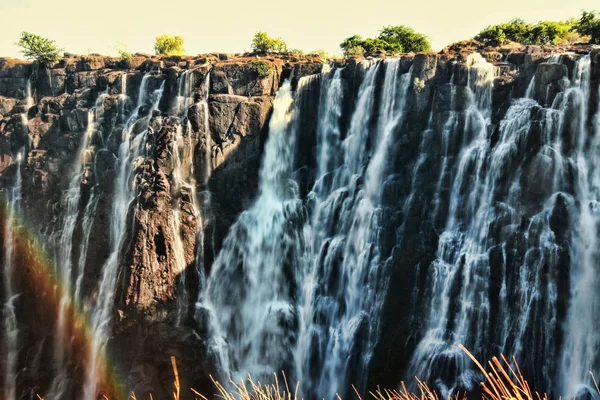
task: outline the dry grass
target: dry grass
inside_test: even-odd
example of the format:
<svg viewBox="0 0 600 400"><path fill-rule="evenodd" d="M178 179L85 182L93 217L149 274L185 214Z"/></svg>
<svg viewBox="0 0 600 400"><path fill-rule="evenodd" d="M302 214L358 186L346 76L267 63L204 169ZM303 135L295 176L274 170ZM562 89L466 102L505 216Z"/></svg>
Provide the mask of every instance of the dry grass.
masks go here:
<svg viewBox="0 0 600 400"><path fill-rule="evenodd" d="M483 374L485 381L481 382L484 400L549 400L547 395L532 391L528 383L524 378L514 357L511 363L501 354L502 362L495 356L487 363L488 371L464 346L460 345L461 349L467 354ZM251 376L239 382L230 381L231 389L227 388L211 377L217 391L213 397L220 398L224 400L298 400L299 382L291 392L286 376L282 372L284 386L280 387L278 376L274 373L274 384L266 385L254 381ZM419 393L409 392L404 383L401 383L401 389L379 389L368 394L376 400L441 400L440 396L424 382L415 377ZM173 400L181 400L181 390L178 371L175 357L171 357L174 376L174 385ZM194 389L190 388L196 400L209 400L209 398ZM593 373L589 372L598 393L600 394L600 389ZM447 400L465 400L466 396L457 395ZM364 400L354 386L353 386L357 400ZM138 400L133 392L130 396L130 400ZM38 400L44 400L38 394ZM104 400L109 400L106 396L102 396ZM149 400L154 400L151 394ZM342 400L338 394L337 400Z"/></svg>

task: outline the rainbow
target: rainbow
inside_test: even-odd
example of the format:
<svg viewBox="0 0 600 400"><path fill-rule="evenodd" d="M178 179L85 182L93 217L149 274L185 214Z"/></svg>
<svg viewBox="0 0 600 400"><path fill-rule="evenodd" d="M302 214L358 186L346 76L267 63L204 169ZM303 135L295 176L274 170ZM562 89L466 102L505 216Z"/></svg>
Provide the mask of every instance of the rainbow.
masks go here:
<svg viewBox="0 0 600 400"><path fill-rule="evenodd" d="M54 326L58 314L61 298L66 295L73 300L73 294L66 289L57 275L54 265L40 245L32 229L28 227L22 215L18 215L13 224L14 251L13 256L15 261L14 284L27 306L28 311L39 326ZM65 312L66 323L71 327L71 334L65 340L65 348L70 349L70 356L85 366L91 357L93 342L93 336L88 317L79 303L71 300ZM126 390L126 386L120 378L115 367L109 360L107 355L103 354L100 358L97 370L97 394L96 398L114 400L124 400L131 397ZM4 228L8 221L8 202L4 196L0 196L0 222ZM5 231L2 227L0 234L0 247L5 248ZM86 377L84 371L82 377Z"/></svg>

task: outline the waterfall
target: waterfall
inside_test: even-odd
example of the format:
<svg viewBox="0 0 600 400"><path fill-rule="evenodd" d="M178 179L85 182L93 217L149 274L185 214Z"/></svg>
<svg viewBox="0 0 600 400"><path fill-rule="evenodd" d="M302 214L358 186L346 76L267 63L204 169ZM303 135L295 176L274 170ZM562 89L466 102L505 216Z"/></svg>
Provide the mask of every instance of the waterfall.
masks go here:
<svg viewBox="0 0 600 400"><path fill-rule="evenodd" d="M554 368L545 360L564 359L559 375L563 381L563 393L575 394L588 369L598 365L595 354L598 337L593 328L586 329L585 321L592 321L595 310L592 293L597 284L593 272L593 264L597 221L591 205L597 200L594 154L597 148L595 134L591 140L586 125L589 90L589 56L577 60L573 79L564 93L559 93L550 108L544 108L532 99L534 77L524 99L514 99L499 125L498 138L494 139L486 127L489 121L489 92L483 88L492 84L482 62L470 64L469 75L483 77L479 90L470 78L468 85L472 100L460 151L451 175L450 203L444 230L440 235L437 254L428 274L427 302L424 331L410 362L408 376L416 376L440 387L444 396L460 390L471 390L481 378L457 345L463 344L482 358L489 354L490 342L499 347L491 354L515 355L526 368L540 367L543 387L556 389ZM559 353L559 296L564 258L563 233L555 221L557 210L574 206L569 190L568 165L572 167L577 177L574 195L581 201L580 214L573 228L572 258L575 262L573 296L565 349ZM573 146L562 144L565 128L574 134ZM539 206L531 209L529 192L536 190ZM450 133L459 134L454 127ZM550 61L559 62L560 56Z"/></svg>
<svg viewBox="0 0 600 400"><path fill-rule="evenodd" d="M87 130L83 132L74 171L67 192L62 199L64 206L62 229L58 245L59 252L57 257L58 275L64 290L59 306L54 348L55 367L58 372L50 392L52 398L61 399L66 389L65 384L69 371L65 368L66 354L65 344L70 342L70 328L67 324L67 313L73 301L80 301L77 296L73 297L80 290L73 290L73 284L78 286L83 276L83 265L80 261L79 257L85 257L85 246L91 224L83 224L89 228L84 230L84 237L80 245L79 252L74 252L75 235L77 224L80 220L80 206L82 194L81 186L87 166L91 163L93 150L91 144L96 131L96 122L103 114L103 104L108 95L102 92L97 98L95 105L88 111ZM95 202L93 196L86 203L85 210L94 209ZM75 254L81 255L75 260Z"/></svg>
<svg viewBox="0 0 600 400"><path fill-rule="evenodd" d="M19 329L15 307L15 302L19 294L15 292L15 283L14 276L15 270L18 266L15 259L16 255L16 233L19 228L19 220L22 197L22 187L23 183L21 169L27 146L18 149L16 158L14 186L8 191L6 202L6 219L4 229L4 240L5 244L4 253L3 287L4 291L3 307L4 327L4 349L5 354L4 363L4 399L9 400L17 400L17 370L19 351ZM28 111L33 105L33 99L31 91L31 79L27 79L24 111L21 115L22 134L27 144L29 131L28 126Z"/></svg>
<svg viewBox="0 0 600 400"><path fill-rule="evenodd" d="M574 142L574 152L569 158L569 164L576 168L575 195L579 201L578 214L574 227L572 253L573 258L579 261L574 267L572 272L571 305L567 319L566 340L561 367L564 372L561 376L562 392L574 395L585 386L588 370L594 371L600 367L600 359L597 352L600 347L600 336L596 322L600 316L600 302L596 296L600 287L598 275L598 238L600 219L599 205L600 197L600 166L598 160L598 150L600 150L600 130L597 123L599 114L593 119L592 132L589 131L587 122L590 93L590 58L586 55L577 63L571 85L564 94L563 105L564 115L560 123L571 125L571 131L578 135L572 138Z"/></svg>
<svg viewBox="0 0 600 400"><path fill-rule="evenodd" d="M331 398L354 382L359 388L366 385L365 374L378 333L377 317L367 320L368 315L378 316L385 287L383 264L377 250L377 235L382 211L381 206L382 186L388 177L391 158L406 111L411 72L400 73L400 59L379 62L364 62L360 67L365 75L358 92L357 105L345 138L341 136L340 122L344 92L340 69L321 73L317 128L316 181L308 196L310 203L305 216L290 169L293 164L294 147L302 109L300 99L315 81L315 77L301 78L295 96L290 93L289 83L283 86L276 97L260 177L259 194L253 206L241 215L230 231L214 264L201 305L202 312L213 322L212 335L214 348L226 343L228 353L218 357L223 365L230 363L231 373L236 379L248 374L265 380L274 371L285 370L303 382L309 398L317 395ZM382 92L377 94L377 77L384 73ZM384 106L376 111L376 94Z"/></svg>
<svg viewBox="0 0 600 400"><path fill-rule="evenodd" d="M4 366L5 370L4 383L4 394L3 398L7 400L17 400L17 384L16 386L18 353L19 348L18 341L19 330L15 308L15 302L19 293L15 293L14 282L15 256L16 236L15 232L19 229L18 220L19 209L22 197L22 184L21 167L23 156L21 152L17 155L16 166L16 172L15 183L7 200L7 218L5 222L4 232L4 236L6 244L4 250L4 268L3 275L5 297L3 306L4 328Z"/></svg>
<svg viewBox="0 0 600 400"><path fill-rule="evenodd" d="M394 158L394 148L404 116L411 72L399 73L400 59L390 59L371 65L362 65L368 70L358 92L357 103L346 138L341 141L339 128L341 93L340 70L336 71L332 79L323 84L322 108L319 109L318 144L323 149L317 162L318 176L312 192L308 195L311 200L312 216L306 230L311 247L308 276L305 280L305 303L302 310L305 315L298 356L301 360L301 371L307 375L303 380L315 388L311 395L332 398L340 391L346 390L350 382L363 389L365 385L365 374L378 333L378 315L386 284L381 270L385 260L381 260L377 248L377 233L382 213L381 202L382 187L389 174L389 162ZM381 70L384 74L379 110L374 110L376 79ZM340 150L342 157L332 163L330 156ZM316 369L314 364L316 359L321 360ZM323 322L315 323L318 315ZM377 124L371 124L374 117Z"/></svg>
<svg viewBox="0 0 600 400"><path fill-rule="evenodd" d="M2 118L0 150L16 155L10 169L0 171L8 205L3 235L3 394L9 400L24 397L17 381L29 379L30 358L47 370L39 387L52 400L78 397L95 400L102 385L106 355L132 389L159 392L164 377L162 367L144 357L167 341L169 351L181 352L182 346L199 346L183 356L182 387L204 381L209 374L224 383L251 375L255 382L272 383L273 373L284 372L288 382L300 382L299 397L335 399L366 393L379 385L393 389L403 379L412 390L415 376L447 398L460 392L476 393L483 377L460 347L463 345L482 361L501 354L515 356L532 387L551 396L585 396L593 392L587 371L600 369L600 97L597 50L585 55L528 49L501 62L474 53L404 55L382 59L352 59L324 65L319 74L304 75L317 64L274 63L276 76L286 77L273 98L264 94L279 86L278 78L249 85L256 71L228 59L206 72L209 63L181 71L168 59L158 74L110 73L97 86L109 85L39 102L30 121L31 84L20 116L23 136L43 134L35 149L20 135L19 117ZM26 197L40 185L59 185L60 192L47 191L56 218L32 232L45 238L63 294L55 320L44 334L49 339L25 354L22 341L30 327L22 327L17 232L28 227L21 223L21 214L37 223L40 203ZM71 320L88 322L91 343L75 338ZM212 251L204 254L204 221L215 236ZM129 337L145 337L128 354ZM261 94L245 97L226 94L234 91ZM237 189L258 189L253 199ZM82 348L90 353L75 361Z"/></svg>
<svg viewBox="0 0 600 400"><path fill-rule="evenodd" d="M274 100L273 114L269 123L269 134L260 171L259 195L252 206L240 216L225 240L223 249L213 264L205 292L199 302L200 312L208 312L211 322L213 351L223 351L222 344L227 341L226 353L218 356L222 361L221 369L235 379L243 378L250 372L255 379L269 378L274 371L289 370L284 364L290 360L290 354L293 344L293 331L297 321L297 312L293 302L294 274L298 258L302 252L300 236L293 225L300 223L301 215L297 186L293 180L292 173L295 139L293 119L295 112L293 106L294 98L289 79L280 88ZM302 79L298 91L302 90Z"/></svg>
<svg viewBox="0 0 600 400"><path fill-rule="evenodd" d="M119 157L118 174L114 183L113 196L110 224L110 241L111 245L110 254L102 269L102 275L98 291L98 295L92 310L91 325L93 340L90 358L86 367L86 380L84 388L84 399L95 399L96 392L98 364L110 333L115 287L118 270L119 255L125 233L128 212L130 204L134 197L132 181L135 160L145 153L145 139L152 114L158 107L164 87L164 83L150 95L151 106L148 115L139 115L146 102L149 75L145 75L140 86L138 97L138 106L123 128L123 140L119 147ZM134 135L134 126L139 119L145 120L141 133Z"/></svg>

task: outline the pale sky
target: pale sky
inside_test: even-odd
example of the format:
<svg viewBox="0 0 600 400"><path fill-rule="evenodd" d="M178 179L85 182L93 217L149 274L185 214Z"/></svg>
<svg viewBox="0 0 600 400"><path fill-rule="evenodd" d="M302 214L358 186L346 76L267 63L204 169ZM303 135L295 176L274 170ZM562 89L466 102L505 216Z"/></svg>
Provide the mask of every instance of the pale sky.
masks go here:
<svg viewBox="0 0 600 400"><path fill-rule="evenodd" d="M153 53L154 37L165 33L182 36L185 40L185 53L193 55L210 52L241 52L249 49L252 37L256 31L263 30L273 37L282 37L290 48L298 48L307 52L322 49L333 54L340 54L339 43L346 37L357 34L367 37L376 36L383 26L403 24L429 36L436 51L452 42L470 38L488 25L519 17L531 22L579 17L582 10L600 9L599 0L499 0L495 1L457 0L310 0L294 1L254 0L99 0L0 0L0 56L20 57L19 50L15 45L22 31L32 32L52 39L65 51L77 54L95 53L114 54L117 42L124 42L130 52Z"/></svg>

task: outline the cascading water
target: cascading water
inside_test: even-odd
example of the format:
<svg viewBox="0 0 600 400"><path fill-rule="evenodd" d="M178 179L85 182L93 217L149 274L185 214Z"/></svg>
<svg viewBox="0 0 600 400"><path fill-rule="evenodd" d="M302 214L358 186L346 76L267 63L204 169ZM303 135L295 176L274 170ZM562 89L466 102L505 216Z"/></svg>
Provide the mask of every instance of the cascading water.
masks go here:
<svg viewBox="0 0 600 400"><path fill-rule="evenodd" d="M365 77L359 89L356 109L344 140L339 133L343 90L340 70L322 73L317 135L318 139L317 180L309 196L310 202L306 225L291 174L298 118L293 117L290 110L292 99L288 83L281 88L276 98L260 178L260 193L253 208L242 214L225 241L223 249L214 264L202 305L214 321L212 336L225 338L229 353L219 359L231 360L231 372L237 379L247 373L264 378L274 371L284 370L306 383L307 395L333 397L337 391L346 390L350 381L364 388L364 376L378 332L377 320L367 321L367 314L377 315L385 288L382 266L376 247L382 183L387 179L390 158L404 116L411 72L400 73L400 59L382 62L361 64ZM383 107L377 112L375 108L376 79L381 71L385 71L381 100ZM296 104L302 103L299 98L315 78L300 78L296 95ZM293 109L294 115L300 114L302 109ZM348 358L358 352L360 358Z"/></svg>
<svg viewBox="0 0 600 400"><path fill-rule="evenodd" d="M173 144L174 165L173 176L174 184L172 190L177 198L184 196L190 198L192 207L191 211L196 222L197 230L197 244L198 248L195 257L196 267L200 276L204 276L202 265L198 265L198 261L203 258L202 244L203 240L202 217L196 189L196 182L194 170L194 146L190 143L191 125L188 120L186 126L178 125ZM191 106L205 110L204 116L204 129L202 133L207 138L211 137L208 127L208 107L207 100L209 93L209 75L205 76L203 95L198 102L194 102L196 87L195 71L189 70L183 72L178 79L178 93L175 107L181 120L185 120L185 116ZM180 295L178 299L178 313L177 326L181 323L189 304L189 294L185 279L186 264L180 226L182 206L180 201L174 208L173 228L175 241L176 262L181 276L180 287ZM210 166L206 165L201 175L208 176L210 172Z"/></svg>
<svg viewBox="0 0 600 400"><path fill-rule="evenodd" d="M65 338L70 338L70 328L67 324L67 313L72 301L79 301L77 294L78 290L73 290L73 285L79 283L83 275L83 266L78 257L75 259L73 250L74 236L79 218L82 192L81 185L86 166L91 162L90 148L95 132L96 122L102 115L104 102L108 96L105 92L98 96L94 107L88 111L87 131L83 133L77 161L75 163L75 169L66 194L63 198L64 203L63 226L58 247L59 251L57 265L59 269L57 273L64 288L64 293L60 301L56 331L54 353L57 375L53 382L53 387L50 392L50 397L59 399L64 395L66 388L64 384L69 373L65 367L66 357L65 343L70 343ZM86 212L89 207L94 210L94 199L90 198L85 208ZM79 254L85 255L85 246ZM85 236L82 245L87 242Z"/></svg>
<svg viewBox="0 0 600 400"><path fill-rule="evenodd" d="M118 176L114 183L113 199L110 223L110 238L111 248L110 255L102 269L102 277L99 285L98 296L93 307L92 316L92 323L93 340L90 358L86 369L86 381L83 395L85 399L95 399L96 395L97 375L101 353L104 349L109 334L115 288L118 270L119 253L125 233L126 219L129 206L134 197L132 182L132 176L134 169L134 161L145 153L145 138L152 113L157 109L164 87L164 81L161 87L152 93L150 98L151 106L147 115L140 115L140 111L146 102L149 75L145 75L140 86L140 91L138 97L138 106L123 129L123 139L119 149L119 163ZM134 126L139 119L146 119L140 134L134 135Z"/></svg>
<svg viewBox="0 0 600 400"><path fill-rule="evenodd" d="M4 230L4 237L7 244L4 249L4 277L3 275L5 297L3 306L4 328L4 367L5 371L4 380L4 394L3 398L7 400L17 400L16 388L18 351L18 340L19 330L15 310L15 301L18 295L15 291L13 278L15 266L14 258L15 256L15 232L18 228L18 214L21 201L22 191L22 184L21 169L23 154L19 152L16 162L16 171L15 184L8 198L7 213Z"/></svg>
<svg viewBox="0 0 600 400"><path fill-rule="evenodd" d="M589 59L586 55L577 62L573 79L564 93L558 94L551 107L545 110L533 99L535 81L531 83L524 98L514 100L499 125L498 137L494 138L486 127L489 120L489 90L492 84L489 72L484 73L483 87L489 87L483 96L469 83L469 89L474 95L470 108L475 114L474 124L467 122L463 135L463 144L453 169L448 216L439 241L437 256L430 269L427 292L429 296L423 335L412 357L408 374L436 384L448 395L458 389L472 389L480 378L457 345L462 344L480 354L489 354L490 342L498 347L492 354L502 353L516 356L526 368L540 366L543 378L540 383L548 390L556 389L554 367L544 360L560 359L558 333L561 329L558 299L564 262L564 234L557 224L557 210L574 207L568 181L569 165L578 177L574 195L581 200L582 207L574 227L572 258L587 277L576 283L566 347L563 351L563 367L558 377L566 377L562 392L574 394L586 375L582 373L595 365L596 334L586 330L581 318L587 312L586 321L593 320L594 307L590 297L583 295L580 303L578 295L595 285L591 270L593 255L596 221L587 205L595 202L594 187L596 178L590 175L589 163L595 164L590 152L595 146L586 129L587 105L589 98ZM571 125L569 131L575 134L573 146L562 145L566 123ZM476 76L492 67L473 64L468 72ZM531 193L538 193L538 205L531 207ZM577 354L578 349L592 355Z"/></svg>
<svg viewBox="0 0 600 400"><path fill-rule="evenodd" d="M209 345L221 361L220 369L226 374L232 374L236 380L250 373L257 379L270 376L275 371L287 370L285 363L289 363L293 344L293 330L297 323L296 309L292 300L294 296L294 270L302 253L302 243L300 235L294 228L299 218L297 186L291 177L295 136L293 128L293 96L290 82L286 81L276 95L269 127L269 138L265 146L265 156L260 171L260 194L252 207L242 214L225 240L223 250L215 261L205 291L199 302L199 311L209 314L212 341ZM223 342L227 342L227 349L223 348ZM301 92L302 79L299 84Z"/></svg>
<svg viewBox="0 0 600 400"><path fill-rule="evenodd" d="M302 360L301 371L307 374L309 386L317 389L311 395L332 398L340 391L346 390L350 381L362 389L366 384L364 373L370 360L372 349L379 333L377 317L386 285L382 269L384 261L380 259L377 248L377 231L382 214L380 197L383 185L389 174L389 162L394 156L394 145L404 116L411 72L399 73L400 59L392 59L369 66L358 93L357 104L346 138L340 141L339 128L341 83L338 70L329 83L325 81L324 107L319 110L318 145L325 149L317 161L317 169L321 172L310 195L312 212L311 223L307 228L308 241L311 245L308 282L305 286L306 302L304 331L298 356ZM376 79L381 68L385 71L378 113L373 107L375 103ZM331 155L337 153L336 148L342 156L332 162ZM314 323L316 317L321 316L322 322ZM320 359L320 365L314 365L316 359ZM372 119L376 116L376 123L372 125Z"/></svg>
<svg viewBox="0 0 600 400"><path fill-rule="evenodd" d="M381 377L390 386L417 376L446 395L475 388L482 378L458 345L463 344L482 360L501 353L518 358L524 372L539 389L573 396L586 387L587 370L600 368L600 339L594 322L600 317L597 274L600 186L600 112L597 108L597 56L565 53L508 70L504 62L493 65L478 54L446 56L424 54L379 60L348 60L344 66L325 66L320 74L285 81L275 96L267 140L244 136L231 159L219 164L215 158L221 138L209 128L228 112L236 120L267 113L265 94L246 99L221 92L209 95L209 75L204 75L204 88L197 87L205 65L173 75L112 74L105 92L73 93L40 105L35 122L21 115L24 136L29 123L43 123L44 107L58 107L58 103L95 105L89 109L87 127L62 138L74 149L72 137L81 141L59 205L61 216L47 247L53 248L63 296L59 304L50 360L54 381L44 398L63 399L73 395L81 383L69 381L72 372L86 371L82 398L96 399L101 360L111 343L116 308L127 324L130 309L143 315L142 329L171 324L178 335L203 348L201 363L223 381L251 376L264 382L283 369L289 381L299 381L303 398L350 397L352 383L360 393L372 388ZM0 177L11 180L4 237L4 395L15 400L19 347L18 306L14 236L29 187L29 167L53 159L43 150L37 153L17 152L15 175ZM203 242L203 217L220 224L220 216L199 199L239 195L226 192L246 165L245 146L262 151L257 198L241 213L222 243L212 243L218 253L212 265L204 265ZM157 256L153 267L169 269L165 292L138 303L116 297L131 270L145 267L146 255ZM84 367L72 360L70 310L76 304L89 317L92 342ZM157 217L153 243L136 231L140 211ZM140 265L128 266L130 232L142 249ZM237 77L214 68L213 78L235 87ZM194 322L189 320L189 298L199 292ZM144 196L162 195L159 214ZM137 101L126 96L130 85L140 85ZM106 240L94 229L109 228ZM165 173L159 182L152 182L154 172ZM200 283L185 280L197 272ZM74 118L66 112L58 125ZM165 270L151 271L162 281ZM107 251L92 253L100 242Z"/></svg>
<svg viewBox="0 0 600 400"><path fill-rule="evenodd" d="M540 384L552 389L557 371L541 357L564 358L563 364L573 366L572 358L585 361L583 365L595 365L593 349L599 348L593 329L576 329L585 306L591 322L595 303L590 297L596 282L591 276L595 245L585 238L595 238L594 207L583 207L574 227L572 258L584 260L581 276L574 274L577 289L569 316L573 333L567 334L567 352L560 352L559 322L564 316L558 296L564 292L565 234L559 224L562 207L573 208L573 198L588 199L581 204L596 204L596 180L593 160L597 132L587 133L587 102L589 98L589 56L578 59L572 81L562 80L565 91L553 96L550 87L541 94L533 77L523 99L513 99L496 130L492 129L492 90L496 69L478 54L471 54L463 65L466 70L455 69L444 89L447 111L433 110L414 164L412 182L401 208L406 215L424 194L418 180L426 165L438 165L438 176L433 188L428 217L442 225L432 266L418 266L425 272L422 290L412 290L413 306L423 309L423 317L412 316L417 341L407 372L435 385L445 395L474 387L480 378L458 345L462 343L482 357L503 352L516 355L528 369L542 364ZM236 377L249 373L263 376L282 367L306 384L308 397L332 397L345 391L351 382L364 389L373 349L381 335L378 319L390 272L381 256L378 237L386 211L380 197L392 170L411 96L412 71L401 73L399 59L362 63L363 76L346 133L342 127L344 96L342 69L321 75L316 138L315 185L306 198L307 215L303 223L282 234L279 219L266 213L269 197L259 196L252 210L243 214L230 233L212 271L203 305L213 320L214 347L228 348L229 354L219 358ZM577 171L577 188L571 195L568 182L569 165ZM572 146L562 144L565 129L577 134ZM275 355L271 347L286 349L294 345L293 355L283 351ZM281 150L280 169L291 150L287 147ZM265 164L278 148L266 146ZM400 244L407 228L403 223L397 232ZM562 373L581 382L584 374ZM565 383L565 392L573 393L576 388ZM242 275L244 284L231 283ZM246 241L261 238L251 247ZM541 196L536 204L531 192ZM562 56L549 61L561 63ZM535 344L535 355L528 349ZM266 182L261 174L261 189Z"/></svg>
<svg viewBox="0 0 600 400"><path fill-rule="evenodd" d="M470 370L466 368L462 352L457 345L462 343L473 348L484 345L486 328L480 327L473 329L471 324L478 320L480 325L488 318L489 306L484 295L487 285L485 258L485 233L481 231L487 226L482 224L491 204L489 196L493 195L493 182L495 176L486 177L484 165L490 146L490 139L488 129L491 100L491 88L494 75L493 66L484 61L480 55L474 54L466 61L469 68L466 90L469 102L464 114L452 109L442 131L442 140L444 160L439 179L443 179L446 170L456 170L450 196L448 216L444 232L440 236L437 258L430 272L431 299L428 312L426 333L416 349L409 368L410 374L426 381L431 377L436 377L436 362L452 362L455 358L459 363L458 370L465 373L467 377L459 377L454 384L461 384L464 378L468 382ZM459 117L465 118L462 146L455 166L448 165L448 144L458 132ZM459 311L452 308L452 292L457 287L464 287ZM459 91L453 85L451 91L452 99ZM501 169L503 160L498 160L494 166ZM450 100L450 106L454 109L454 100ZM465 265L458 269L459 261ZM437 361L446 358L450 361Z"/></svg>
<svg viewBox="0 0 600 400"><path fill-rule="evenodd" d="M591 66L589 56L585 56L577 63L572 83L563 95L559 110L562 111L560 123L571 127L570 131L577 135L572 138L573 152L569 157L568 163L576 170L575 195L579 202L578 217L574 225L572 257L579 262L574 266L572 275L571 306L567 320L566 340L561 367L564 372L561 376L562 391L566 393L575 394L585 385L588 370L594 370L600 367L600 358L598 352L600 345L600 336L596 322L600 315L600 304L597 294L600 287L600 280L598 276L598 231L600 224L600 214L598 206L600 199L600 166L598 160L598 151L600 147L600 128L598 124L600 112L593 118L591 127L587 123L589 102L591 86L590 81Z"/></svg>
<svg viewBox="0 0 600 400"><path fill-rule="evenodd" d="M14 289L15 284L14 277L16 265L15 258L16 232L19 227L19 217L22 198L22 176L21 171L23 160L26 154L26 145L18 151L15 162L16 173L14 185L8 193L6 210L7 216L4 228L4 268L3 272L4 300L3 308L4 326L4 382L4 399L9 400L17 400L17 365L19 350L19 330L15 308L15 302L19 294ZM26 95L24 111L21 115L22 135L26 144L28 141L28 111L33 105L33 99L31 91L31 80L29 78L26 86Z"/></svg>

